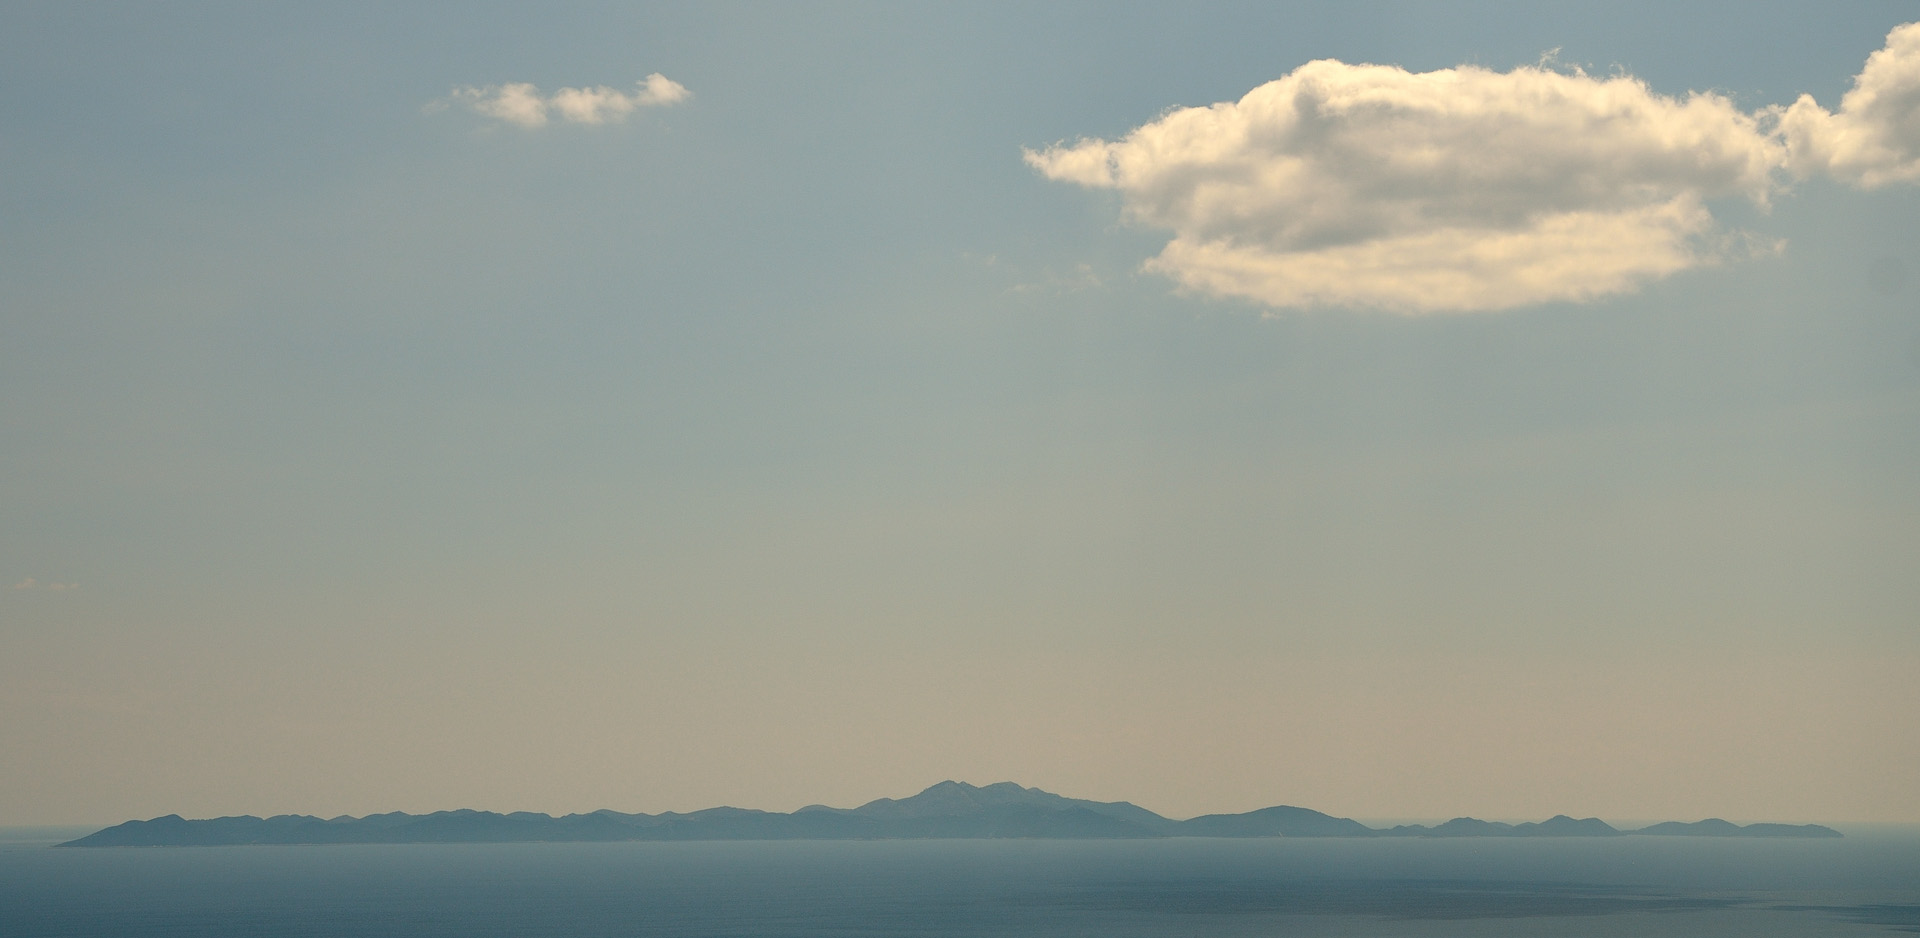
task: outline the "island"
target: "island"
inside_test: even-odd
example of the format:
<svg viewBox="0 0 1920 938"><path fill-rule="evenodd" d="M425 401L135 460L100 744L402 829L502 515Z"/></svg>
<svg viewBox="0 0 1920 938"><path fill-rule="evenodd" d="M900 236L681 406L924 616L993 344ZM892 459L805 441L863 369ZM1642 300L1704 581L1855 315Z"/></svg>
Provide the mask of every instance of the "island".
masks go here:
<svg viewBox="0 0 1920 938"><path fill-rule="evenodd" d="M60 845L64 847L564 842L734 840L1001 838L1086 839L1193 837L1236 838L1711 836L1715 837L1840 837L1838 830L1815 824L1735 824L1715 818L1689 823L1667 822L1635 830L1620 830L1596 818L1576 819L1563 815L1535 823L1508 824L1461 817L1434 826L1404 825L1381 829L1302 807L1275 806L1237 814L1214 814L1176 821L1128 802L1102 802L1072 798L1008 782L980 786L946 780L905 799L882 798L851 809L814 805L785 813L722 806L688 813L632 814L606 810L557 817L542 813L453 810L417 815L400 812L327 818L304 815L240 816L188 820L177 815L126 822Z"/></svg>

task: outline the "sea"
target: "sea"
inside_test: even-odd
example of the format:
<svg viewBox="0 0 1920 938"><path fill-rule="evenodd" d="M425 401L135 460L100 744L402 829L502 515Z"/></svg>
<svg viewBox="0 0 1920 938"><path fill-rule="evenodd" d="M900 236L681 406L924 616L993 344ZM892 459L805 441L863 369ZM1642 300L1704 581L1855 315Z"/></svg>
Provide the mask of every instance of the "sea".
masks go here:
<svg viewBox="0 0 1920 938"><path fill-rule="evenodd" d="M1848 828L1839 840L1673 838L1387 839L1173 839L1129 841L969 840L283 846L74 849L51 844L85 832L0 828L0 936L331 938L338 936L725 936L729 938L1110 936L1116 938L1227 936L1664 936L1767 938L1920 934L1920 827Z"/></svg>

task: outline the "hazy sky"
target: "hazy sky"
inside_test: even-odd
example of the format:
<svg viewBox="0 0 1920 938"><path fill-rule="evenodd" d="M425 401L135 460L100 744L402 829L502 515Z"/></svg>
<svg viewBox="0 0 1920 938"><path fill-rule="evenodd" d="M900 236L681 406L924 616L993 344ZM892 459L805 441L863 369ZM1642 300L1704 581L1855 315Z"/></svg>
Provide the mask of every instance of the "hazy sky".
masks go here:
<svg viewBox="0 0 1920 938"><path fill-rule="evenodd" d="M950 778L1136 802L1175 817L1290 802L1348 816L1920 821L1920 30L1911 4L1532 5L421 5L5 4L0 23L0 823L112 822L133 817L483 808L556 812L857 804Z"/></svg>

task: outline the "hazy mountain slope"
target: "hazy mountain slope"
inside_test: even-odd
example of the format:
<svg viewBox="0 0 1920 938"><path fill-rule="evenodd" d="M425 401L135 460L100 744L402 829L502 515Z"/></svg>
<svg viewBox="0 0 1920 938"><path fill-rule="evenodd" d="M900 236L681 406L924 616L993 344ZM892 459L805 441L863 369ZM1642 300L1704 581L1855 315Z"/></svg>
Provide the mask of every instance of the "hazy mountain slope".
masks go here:
<svg viewBox="0 0 1920 938"><path fill-rule="evenodd" d="M1837 837L1839 832L1817 825L1754 824L1742 827L1714 818L1691 824L1671 822L1632 832L1619 831L1597 818L1575 819L1561 814L1544 822L1511 824L1460 817L1436 826L1403 825L1384 831L1302 807L1276 806L1238 814L1215 814L1178 822L1127 802L1099 802L1070 798L1008 782L982 786L947 780L904 799L878 799L852 809L812 805L789 814L722 806L688 813L628 814L606 810L558 817L525 811L508 814L463 809L420 815L394 813L325 819L305 815L245 816L190 820L174 815L116 825L71 842L64 846L174 846L268 844L548 842L659 840L729 840L1003 838L1087 839L1180 836L1219 837L1426 837L1619 836L1626 833L1711 836Z"/></svg>

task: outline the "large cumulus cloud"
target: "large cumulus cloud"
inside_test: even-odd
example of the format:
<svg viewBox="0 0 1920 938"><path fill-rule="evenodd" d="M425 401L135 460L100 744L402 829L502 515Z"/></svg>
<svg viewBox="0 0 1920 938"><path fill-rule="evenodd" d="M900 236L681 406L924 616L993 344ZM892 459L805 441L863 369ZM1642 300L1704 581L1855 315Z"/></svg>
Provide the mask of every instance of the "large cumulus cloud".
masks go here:
<svg viewBox="0 0 1920 938"><path fill-rule="evenodd" d="M1835 114L1822 109L1811 96L1803 96L1783 112L1779 126L1791 150L1794 169L1802 175L1822 173L1868 188L1894 183L1920 181L1920 22L1893 29L1884 48L1871 55Z"/></svg>
<svg viewBox="0 0 1920 938"><path fill-rule="evenodd" d="M1554 300L1582 300L1631 290L1652 279L1763 248L1766 241L1720 230L1707 207L1710 200L1737 197L1764 204L1789 170L1831 172L1864 185L1919 176L1920 26L1896 29L1834 116L1806 98L1792 107L1747 113L1719 94L1664 96L1628 75L1602 77L1535 66L1500 72L1470 66L1416 74L1396 67L1316 60L1231 102L1177 110L1114 141L1089 139L1026 153L1027 161L1051 179L1120 191L1130 220L1174 232L1171 242L1146 265L1195 290L1283 307L1362 306L1412 313L1499 309Z"/></svg>

